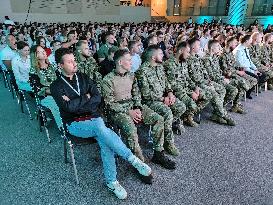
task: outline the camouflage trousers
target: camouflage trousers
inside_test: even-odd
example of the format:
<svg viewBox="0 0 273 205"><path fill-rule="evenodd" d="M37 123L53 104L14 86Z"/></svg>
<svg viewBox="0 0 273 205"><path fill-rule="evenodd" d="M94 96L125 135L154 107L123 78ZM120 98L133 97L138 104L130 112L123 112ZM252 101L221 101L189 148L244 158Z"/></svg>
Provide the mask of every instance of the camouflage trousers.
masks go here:
<svg viewBox="0 0 273 205"><path fill-rule="evenodd" d="M264 66L261 66L258 70L266 75L266 76L265 80L269 80L270 78L270 84L272 82L273 74L273 68L268 68Z"/></svg>
<svg viewBox="0 0 273 205"><path fill-rule="evenodd" d="M250 89L257 85L258 82L257 79L247 74L246 74L243 76L241 77L243 78L247 81L245 81L248 86Z"/></svg>
<svg viewBox="0 0 273 205"><path fill-rule="evenodd" d="M224 100L224 104L225 104L231 101L234 101L238 94L238 89L236 88L237 86L233 83L231 82L227 84L223 84L223 86L224 86L226 90L226 94Z"/></svg>
<svg viewBox="0 0 273 205"><path fill-rule="evenodd" d="M146 125L152 125L153 147L155 151L162 151L163 149L164 137L164 121L163 117L156 113L145 105L143 105L142 109L142 113L143 123ZM132 118L126 113L118 113L111 116L111 121L116 123L115 124L121 129L122 134L126 137L128 144L129 148L134 152L135 150L140 149L141 151L138 140L137 128Z"/></svg>
<svg viewBox="0 0 273 205"><path fill-rule="evenodd" d="M196 103L187 93L183 92L175 92L176 97L182 102L184 103L186 107L186 112L185 110L184 116L193 115L197 113L199 109L199 107Z"/></svg>
<svg viewBox="0 0 273 205"><path fill-rule="evenodd" d="M147 102L147 105L154 111L160 115L164 118L164 126L165 142L172 143L174 143L174 135L172 129L173 120L180 119L186 110L186 105L177 98L176 97L176 102L172 105L169 107L162 102L159 101Z"/></svg>
<svg viewBox="0 0 273 205"><path fill-rule="evenodd" d="M234 99L233 98L233 102L234 106L238 105L242 96L244 96L245 91L248 91L251 87L249 82L247 82L247 80L242 77L241 77L237 75L238 76L233 76L231 79L230 84L237 88L238 92Z"/></svg>
<svg viewBox="0 0 273 205"><path fill-rule="evenodd" d="M224 98L226 94L226 90L224 86L215 82L211 82L208 86L208 84L203 84L200 86L201 90L200 91L200 95L201 99L205 99L205 101L210 102L211 102L213 109L213 113L221 117L222 117L227 115L227 112L223 105L224 103Z"/></svg>

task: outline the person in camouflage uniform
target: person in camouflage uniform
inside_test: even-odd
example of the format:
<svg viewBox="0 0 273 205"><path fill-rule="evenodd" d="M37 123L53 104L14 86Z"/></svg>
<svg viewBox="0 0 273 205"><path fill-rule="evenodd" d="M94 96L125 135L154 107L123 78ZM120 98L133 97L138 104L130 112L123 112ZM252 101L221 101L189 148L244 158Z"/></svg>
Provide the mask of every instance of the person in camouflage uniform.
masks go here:
<svg viewBox="0 0 273 205"><path fill-rule="evenodd" d="M264 39L264 43L262 47L261 45L262 41L262 34L258 32L256 32L251 35L252 40L252 45L249 49L250 57L253 62L257 67L259 71L265 73L266 77L265 81L266 79L268 82L268 87L269 89L273 89L272 82L273 76L273 72L272 61L273 63L272 56L272 51L270 45L268 45L268 41L270 38L269 36L273 35L271 34L266 34Z"/></svg>
<svg viewBox="0 0 273 205"><path fill-rule="evenodd" d="M99 72L99 67L97 63L93 57L91 56L91 52L90 50L87 42L83 40L81 40L77 42L76 46L76 50L75 54L77 65L79 72L81 72L87 74L90 78L92 80L95 82L96 82L98 90L101 91L100 85L102 80L102 77L100 73Z"/></svg>
<svg viewBox="0 0 273 205"><path fill-rule="evenodd" d="M226 93L225 100L226 103L232 100L233 102L233 107L232 105L231 111L242 114L245 112L244 111L241 104L240 106L240 99L244 94L244 90L245 92L244 86L242 83L238 82L239 80L230 76L232 76L231 72L223 72L220 65L220 61L222 50L222 49L218 41L214 40L210 40L208 44L209 55L203 59L203 60L211 79L216 82L223 85L226 89Z"/></svg>
<svg viewBox="0 0 273 205"><path fill-rule="evenodd" d="M189 44L191 49L191 55L188 60L188 62L189 68L188 66L189 75L192 80L198 88L200 91L200 95L211 102L214 110L212 117L211 115L211 120L217 122L221 124L225 124L233 126L235 125L235 122L228 116L227 112L224 107L224 99L226 92L225 87L211 80L205 68L201 59L197 54L199 52L200 48L200 42L197 38L193 38L189 40Z"/></svg>
<svg viewBox="0 0 273 205"><path fill-rule="evenodd" d="M238 89L230 83L230 79L224 77L220 68L219 60L219 56L221 53L221 47L218 41L216 40L210 40L208 43L208 52L202 60L209 76L210 80L211 80L225 87L226 91L226 94L224 100L224 105L229 102L234 101L236 97L237 98L235 103L236 104L238 104L238 99L240 98L236 96L238 95Z"/></svg>
<svg viewBox="0 0 273 205"><path fill-rule="evenodd" d="M139 91L138 86L133 73L130 72L132 61L132 57L127 49L117 50L114 56L114 60L116 65L116 69L104 77L102 84L102 93L106 106L106 108L109 112L109 117L121 130L124 134L128 142L130 149L144 162L144 158L141 149L139 145L136 124L143 123L147 125L152 125L153 146L154 154L152 161L168 169L174 169L176 164L164 155L164 150L163 146L164 142L164 118L146 106L141 104L141 97Z"/></svg>
<svg viewBox="0 0 273 205"><path fill-rule="evenodd" d="M136 73L138 83L141 94L143 104L147 105L150 108L159 114L164 117L164 125L165 139L164 146L167 152L174 155L178 155L179 153L178 149L174 146L174 135L172 129L173 122L180 122L180 118L186 110L185 104L175 97L173 93L170 85L167 80L162 63L163 57L163 53L161 49L156 45L152 45L147 48L143 54L145 57L142 58L147 60L142 64L140 68Z"/></svg>
<svg viewBox="0 0 273 205"><path fill-rule="evenodd" d="M190 126L195 127L198 125L193 119L194 115L202 109L201 103L196 103L201 100L198 97L198 92L195 85L190 78L188 72L188 65L186 60L190 55L190 50L189 46L186 42L182 42L177 45L176 50L176 56L171 56L169 60L164 63L164 65L167 76L168 81L176 97L186 105L187 109L184 115L184 122Z"/></svg>
<svg viewBox="0 0 273 205"><path fill-rule="evenodd" d="M55 101L51 95L50 88L51 83L57 79L57 73L56 69L53 65L49 64L45 50L40 46L34 46L31 48L30 55L31 64L30 73L30 83L33 88L34 92L39 96L40 104L48 108L51 112L58 127L62 127L62 120L60 116L59 109Z"/></svg>
<svg viewBox="0 0 273 205"><path fill-rule="evenodd" d="M246 74L244 70L242 70L236 69L235 64L235 58L232 52L234 48L238 45L238 40L234 37L230 37L226 40L225 45L226 45L224 50L221 56L220 57L220 65L224 76L230 76L231 79L235 79L235 82L247 92L247 96L250 96L250 94L258 82L257 79Z"/></svg>
<svg viewBox="0 0 273 205"><path fill-rule="evenodd" d="M273 35L272 33L268 33L264 35L264 38L262 46L262 51L261 55L262 59L263 62L262 62L265 66L270 68L272 71L273 65Z"/></svg>

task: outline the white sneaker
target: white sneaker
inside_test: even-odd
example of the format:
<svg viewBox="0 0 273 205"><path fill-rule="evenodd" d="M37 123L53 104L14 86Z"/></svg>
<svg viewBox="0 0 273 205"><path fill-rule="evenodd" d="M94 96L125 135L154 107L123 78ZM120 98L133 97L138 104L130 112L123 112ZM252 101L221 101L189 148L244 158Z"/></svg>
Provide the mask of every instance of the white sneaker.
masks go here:
<svg viewBox="0 0 273 205"><path fill-rule="evenodd" d="M150 167L146 164L143 162L138 158L134 155L131 155L128 159L129 162L137 169L140 174L144 176L148 176L151 175L152 171Z"/></svg>
<svg viewBox="0 0 273 205"><path fill-rule="evenodd" d="M122 199L126 199L127 197L127 193L125 189L120 185L118 181L113 181L115 182L107 183L107 186L111 192L112 191L115 194L117 198Z"/></svg>

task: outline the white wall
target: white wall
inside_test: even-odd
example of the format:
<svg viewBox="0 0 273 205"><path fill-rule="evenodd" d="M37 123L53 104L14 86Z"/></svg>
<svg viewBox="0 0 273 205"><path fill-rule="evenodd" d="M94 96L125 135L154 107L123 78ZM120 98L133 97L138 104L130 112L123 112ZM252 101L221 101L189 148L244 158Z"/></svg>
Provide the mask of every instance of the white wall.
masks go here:
<svg viewBox="0 0 273 205"><path fill-rule="evenodd" d="M34 22L89 22L87 21L96 22L135 22L137 23L146 21L150 21L151 19L150 7L130 7L120 6L120 10L119 15L104 15L102 11L100 15L97 14L95 10L88 10L83 8L83 13L79 14L51 14L31 13L29 14L27 22L31 21ZM10 0L0 0L0 21L3 22L4 20L4 16L9 16L13 20L22 23L26 20L27 13L13 13L11 7Z"/></svg>

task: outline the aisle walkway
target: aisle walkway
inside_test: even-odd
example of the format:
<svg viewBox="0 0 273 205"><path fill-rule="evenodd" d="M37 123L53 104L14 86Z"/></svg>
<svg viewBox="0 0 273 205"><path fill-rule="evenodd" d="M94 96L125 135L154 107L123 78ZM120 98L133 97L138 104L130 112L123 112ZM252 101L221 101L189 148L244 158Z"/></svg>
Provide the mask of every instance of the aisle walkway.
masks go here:
<svg viewBox="0 0 273 205"><path fill-rule="evenodd" d="M0 179L0 205L7 205L72 204L70 205L127 204L147 205L152 204L188 205L203 204L239 204L273 204L273 91L264 92L245 104L249 114L244 115L232 114L237 123L236 127L221 126L204 120L198 128L187 128L185 134L178 136L176 140L182 154L176 158L178 166L175 171L169 171L152 164L155 174L155 183L151 186L142 184L131 171L126 163L120 160L119 165L119 181L127 190L129 197L125 202L118 201L104 186L101 162L95 161L97 149L96 145L81 148L77 153L78 172L81 184L77 187L73 174L72 165L63 163L62 141L54 124L51 124L50 133L52 137L52 143L48 144L44 133L38 132L37 120L29 121L27 114L21 114L16 101L12 99L10 93L4 88L2 80L0 80L0 134L1 138Z"/></svg>

